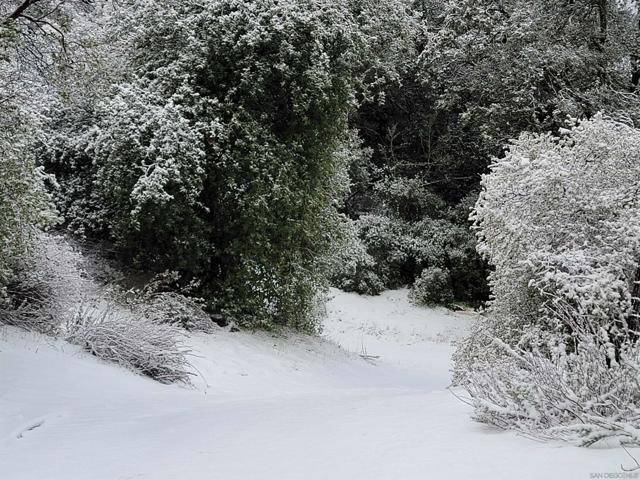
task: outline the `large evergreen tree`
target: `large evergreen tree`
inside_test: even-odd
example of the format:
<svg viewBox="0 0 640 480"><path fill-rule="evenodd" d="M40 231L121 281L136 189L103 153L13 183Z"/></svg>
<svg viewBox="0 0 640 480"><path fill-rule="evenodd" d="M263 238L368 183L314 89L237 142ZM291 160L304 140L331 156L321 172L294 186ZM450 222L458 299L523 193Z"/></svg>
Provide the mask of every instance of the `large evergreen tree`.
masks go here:
<svg viewBox="0 0 640 480"><path fill-rule="evenodd" d="M186 281L198 281L213 309L224 310L245 321L306 325L316 292L323 285L322 258L328 253L340 222L334 206L344 186L339 177L344 165L335 150L346 136L346 118L353 99L357 53L361 48L358 27L347 3L316 0L254 2L228 0L201 2L133 2L130 16L119 26L129 48L131 76L97 112L95 127L77 135L75 162L87 170L85 198L67 199L66 214L92 234L105 232L140 266L154 270L178 270ZM47 161L62 177L77 175L77 170L64 173L69 159L63 154Z"/></svg>

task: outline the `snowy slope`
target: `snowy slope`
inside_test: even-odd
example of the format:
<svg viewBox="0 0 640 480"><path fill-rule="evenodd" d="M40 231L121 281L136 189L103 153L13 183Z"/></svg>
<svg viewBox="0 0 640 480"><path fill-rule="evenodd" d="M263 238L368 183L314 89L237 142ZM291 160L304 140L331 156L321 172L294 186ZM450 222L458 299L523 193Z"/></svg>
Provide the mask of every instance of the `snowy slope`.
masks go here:
<svg viewBox="0 0 640 480"><path fill-rule="evenodd" d="M167 479L324 479L531 478L588 479L591 473L620 473L620 464L633 465L622 449L580 449L560 444L541 443L479 425L469 419L469 408L448 392L451 341L463 335L472 316L412 307L406 303L406 291L387 292L382 297L370 298L334 291L322 340L292 333L285 338L266 333L230 332L192 336L189 341L199 353L192 361L200 374L191 389L163 385L103 363L70 345L10 328L0 329L0 478L12 480Z"/></svg>

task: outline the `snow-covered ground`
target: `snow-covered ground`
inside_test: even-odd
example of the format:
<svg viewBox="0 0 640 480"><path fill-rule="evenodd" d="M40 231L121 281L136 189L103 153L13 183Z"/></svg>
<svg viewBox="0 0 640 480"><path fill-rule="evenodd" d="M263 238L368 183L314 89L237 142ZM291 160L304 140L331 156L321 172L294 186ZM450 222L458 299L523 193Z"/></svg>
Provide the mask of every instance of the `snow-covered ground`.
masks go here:
<svg viewBox="0 0 640 480"><path fill-rule="evenodd" d="M448 392L451 342L463 335L474 316L412 307L406 302L406 291L395 291L371 298L333 291L322 339L291 333L285 337L266 333L220 331L212 335L196 334L188 339L199 354L191 360L198 373L192 389L162 385L86 355L74 346L7 327L0 329L0 480L89 480L146 479L150 480L379 479L491 478L536 479L640 478L593 475L621 473L621 464L632 467L631 460L622 449L581 449L558 443L542 443L475 423L469 417L470 408ZM640 449L632 452L640 459Z"/></svg>

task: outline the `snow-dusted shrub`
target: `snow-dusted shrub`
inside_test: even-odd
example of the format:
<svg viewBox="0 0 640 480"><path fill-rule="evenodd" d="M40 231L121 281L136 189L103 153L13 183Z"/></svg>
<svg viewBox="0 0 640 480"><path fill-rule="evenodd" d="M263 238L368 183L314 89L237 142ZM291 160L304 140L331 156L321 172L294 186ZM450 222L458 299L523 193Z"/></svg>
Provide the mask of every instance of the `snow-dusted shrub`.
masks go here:
<svg viewBox="0 0 640 480"><path fill-rule="evenodd" d="M395 288L406 285L412 285L425 269L435 268L448 271L448 291L458 300L476 301L484 296L482 281L478 281L478 277L484 273L484 266L476 253L472 235L467 228L445 218L434 219L427 217L419 221L408 221L395 216L379 215L363 215L356 223L359 240L366 248L367 255L374 261L372 265L370 260L364 269L356 270L357 274L366 273L374 276L387 288Z"/></svg>
<svg viewBox="0 0 640 480"><path fill-rule="evenodd" d="M345 220L342 239L334 244L334 250L329 258L328 269L333 286L349 292L356 292L361 294L376 295L382 292L385 286L375 270L376 265L372 256L368 253L365 245L359 237L355 221Z"/></svg>
<svg viewBox="0 0 640 480"><path fill-rule="evenodd" d="M375 273L385 284L385 288L394 288L409 283L413 280L413 264L410 250L411 238L409 230L409 224L399 219L395 219L384 215L363 215L356 222L359 237L366 248L367 254L371 256L375 263Z"/></svg>
<svg viewBox="0 0 640 480"><path fill-rule="evenodd" d="M194 299L185 296L175 292L158 292L149 294L143 296L138 307L145 318L151 319L158 323L163 324L176 326L189 331L200 331L210 333L214 330L214 324L209 314L204 311L201 304Z"/></svg>
<svg viewBox="0 0 640 480"><path fill-rule="evenodd" d="M113 362L164 383L184 382L188 384L191 373L187 356L189 352L180 339L183 335L180 329L170 325L162 324L147 318L136 318L107 309L100 309L92 307L82 307L67 326L66 340L81 347L97 357L109 362Z"/></svg>
<svg viewBox="0 0 640 480"><path fill-rule="evenodd" d="M409 300L418 305L447 304L454 300L451 288L450 276L447 270L436 267L431 267L424 270L414 283L409 293Z"/></svg>
<svg viewBox="0 0 640 480"><path fill-rule="evenodd" d="M427 216L432 216L444 209L444 201L427 187L427 183L420 178L392 177L383 180L375 184L375 190L388 211L395 217L408 221L417 221Z"/></svg>
<svg viewBox="0 0 640 480"><path fill-rule="evenodd" d="M347 292L354 292L367 295L379 295L385 288L385 283L375 271L375 267L370 256L366 255L358 259L353 259L344 265L345 268L335 273L331 280L333 286Z"/></svg>
<svg viewBox="0 0 640 480"><path fill-rule="evenodd" d="M116 301L132 310L137 315L153 320L158 323L175 326L188 331L197 331L212 333L215 327L213 317L205 311L206 305L206 300L188 294L198 288L197 281L180 289L180 272L172 271L166 271L156 275L141 288L124 289L115 285L110 291Z"/></svg>
<svg viewBox="0 0 640 480"><path fill-rule="evenodd" d="M28 255L24 255L14 262L12 281L7 286L8 300L0 306L0 322L22 328L26 330L49 334L55 334L59 332L61 324L66 322L83 294L90 294L82 278L83 274L79 266L80 255L73 250L64 238L51 234L34 232L31 239L31 244Z"/></svg>
<svg viewBox="0 0 640 480"><path fill-rule="evenodd" d="M9 287L9 303L0 306L0 322L28 330L62 337L101 358L127 367L163 382L188 381L187 349L182 344L183 330L174 325L204 329L211 326L211 320L190 300L171 294L150 294L133 307L123 305L113 291L98 284L92 277L93 272L84 268L87 260L67 238L50 234L40 234L34 238L33 254L22 260Z"/></svg>
<svg viewBox="0 0 640 480"><path fill-rule="evenodd" d="M546 436L560 436L586 445L607 437L616 437L628 442L639 443L640 416L638 410L639 353L640 267L640 131L598 115L591 120L573 124L559 136L525 134L515 141L504 159L497 160L483 180L483 189L473 215L479 238L479 249L496 269L489 275L494 298L485 317L456 353L456 380L470 391L478 419Z"/></svg>
<svg viewBox="0 0 640 480"><path fill-rule="evenodd" d="M425 268L436 267L448 271L451 291L456 300L467 301L474 303L481 301L486 297L485 281L480 279L486 274L486 267L475 250L475 243L474 238L467 225L458 223L447 218L434 219L427 218L411 224L409 235L410 241L407 246L412 262L414 278L418 278Z"/></svg>
<svg viewBox="0 0 640 480"><path fill-rule="evenodd" d="M25 270L21 267L14 269L12 280L6 290L8 295L7 299L0 307L0 323L17 327L26 330L52 335L58 332L59 326L59 319L52 314L53 299L54 295L50 285L45 279L26 274Z"/></svg>
<svg viewBox="0 0 640 480"><path fill-rule="evenodd" d="M640 444L640 355L637 347L629 342L621 342L616 334L592 325L588 318L577 319L574 311L558 317L555 333L531 325L514 346L489 335L485 328L476 328L468 341L477 344L473 358L456 357L465 365L464 384L470 395L475 408L474 417L478 420L505 428L513 428L545 438L560 438L586 447L604 439L611 438L630 444ZM482 354L477 345L482 345L492 354ZM559 334L570 325L571 333Z"/></svg>

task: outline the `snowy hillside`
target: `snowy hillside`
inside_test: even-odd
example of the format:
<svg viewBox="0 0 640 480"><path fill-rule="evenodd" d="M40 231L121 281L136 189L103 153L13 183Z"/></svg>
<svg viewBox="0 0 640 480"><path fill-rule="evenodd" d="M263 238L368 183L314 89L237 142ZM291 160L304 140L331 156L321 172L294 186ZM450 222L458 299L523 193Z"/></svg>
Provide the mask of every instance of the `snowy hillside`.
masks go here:
<svg viewBox="0 0 640 480"><path fill-rule="evenodd" d="M530 478L587 479L591 473L621 472L620 465L632 466L632 460L620 449L580 449L561 444L543 443L485 427L469 419L470 409L448 392L451 342L463 335L473 316L412 307L406 301L406 291L393 291L374 298L333 291L322 340L294 333L282 336L267 333L231 332L221 329L213 335L193 334L188 340L198 353L191 361L199 372L192 389L164 385L101 362L73 346L38 335L3 326L0 335L0 478L13 480L236 479L321 479Z"/></svg>

